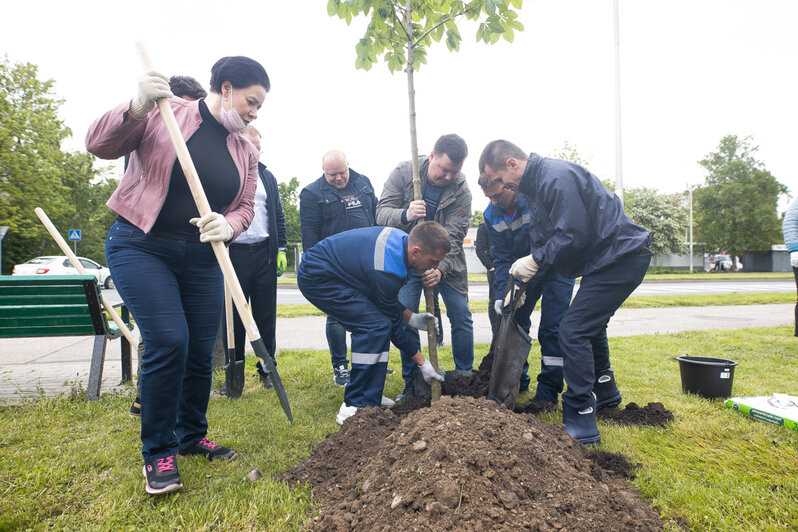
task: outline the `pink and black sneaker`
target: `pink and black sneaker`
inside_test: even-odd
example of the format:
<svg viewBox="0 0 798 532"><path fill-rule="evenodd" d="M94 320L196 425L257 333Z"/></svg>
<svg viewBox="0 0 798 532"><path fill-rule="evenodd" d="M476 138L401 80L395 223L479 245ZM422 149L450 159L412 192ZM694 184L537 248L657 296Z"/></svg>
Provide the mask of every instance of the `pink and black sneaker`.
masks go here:
<svg viewBox="0 0 798 532"><path fill-rule="evenodd" d="M176 491L183 488L174 455L154 460L146 461L143 471L146 481L146 491L151 494L161 494Z"/></svg>
<svg viewBox="0 0 798 532"><path fill-rule="evenodd" d="M208 460L221 459L232 461L237 457L237 453L230 449L212 442L205 437L197 443L197 444L190 448L179 450L178 454L182 456L199 455L206 456Z"/></svg>

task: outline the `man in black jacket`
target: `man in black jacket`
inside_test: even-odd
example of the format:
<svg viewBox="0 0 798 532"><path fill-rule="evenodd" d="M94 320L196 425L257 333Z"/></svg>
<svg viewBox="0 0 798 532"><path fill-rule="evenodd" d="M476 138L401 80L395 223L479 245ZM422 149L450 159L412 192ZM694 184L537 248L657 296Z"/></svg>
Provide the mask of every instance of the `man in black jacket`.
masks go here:
<svg viewBox="0 0 798 532"><path fill-rule="evenodd" d="M274 360L276 347L276 308L277 278L284 273L287 262L285 250L287 241L284 212L281 204L277 182L274 176L260 161L258 165L259 177L256 186L254 205L255 214L249 228L235 239L229 248L229 254L245 297L250 300L253 317L268 351ZM245 329L238 315L234 312L235 356L237 361L244 361ZM261 134L250 124L241 133L250 140L259 152L261 148ZM258 361L258 371L261 382L267 388L273 387L270 377ZM225 345L227 336L223 334Z"/></svg>
<svg viewBox="0 0 798 532"><path fill-rule="evenodd" d="M624 213L620 199L604 187L598 178L577 164L527 153L508 141L496 140L485 146L479 162L479 172L487 177L489 186L498 183L524 195L531 214L529 255L515 260L508 273L524 282L538 282L550 268L567 278L581 277L579 290L559 325L559 343L563 358L563 373L568 389L562 396L564 431L583 444L600 444L600 436L596 423L596 409L618 405L622 399L611 368L606 329L609 320L623 302L643 280L651 259L649 233L634 223Z"/></svg>
<svg viewBox="0 0 798 532"><path fill-rule="evenodd" d="M303 249L306 252L326 237L348 230L375 225L377 199L369 178L350 169L345 154L338 150L331 150L324 155L322 161L323 175L300 191L300 218ZM333 370L333 381L340 386L347 385L351 381L347 357L346 330L337 320L327 316L326 331Z"/></svg>

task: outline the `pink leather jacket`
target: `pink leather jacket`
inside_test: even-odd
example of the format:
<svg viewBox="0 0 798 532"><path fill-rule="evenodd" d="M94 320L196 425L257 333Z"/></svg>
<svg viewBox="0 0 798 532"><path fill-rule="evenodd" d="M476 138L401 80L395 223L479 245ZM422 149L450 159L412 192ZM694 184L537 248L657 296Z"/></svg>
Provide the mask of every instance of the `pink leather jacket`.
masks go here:
<svg viewBox="0 0 798 532"><path fill-rule="evenodd" d="M172 169L176 159L176 153L170 141L166 127L157 108L142 120L136 120L128 113L129 101L107 112L90 126L86 136L86 145L89 152L102 159L116 159L131 152L127 170L106 205L145 232L149 232L157 219L168 192ZM254 215L254 196L256 187L258 154L253 145L240 134L228 134L227 147L239 171L240 185L237 195L226 211L222 213L234 231L233 240L248 227ZM177 98L170 98L169 102L184 138L188 139L196 132L202 121L197 101L190 102Z"/></svg>

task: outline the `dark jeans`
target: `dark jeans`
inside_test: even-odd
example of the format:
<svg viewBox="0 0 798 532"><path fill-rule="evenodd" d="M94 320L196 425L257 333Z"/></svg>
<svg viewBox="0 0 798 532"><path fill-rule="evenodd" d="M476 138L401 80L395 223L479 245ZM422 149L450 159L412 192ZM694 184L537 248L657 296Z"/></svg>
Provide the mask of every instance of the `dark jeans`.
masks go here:
<svg viewBox="0 0 798 532"><path fill-rule="evenodd" d="M489 295L488 316L491 327L492 335L495 335L500 324L501 318L496 312L494 307L495 297L495 290L494 286L495 280L495 271L489 270L487 273L487 277L489 289Z"/></svg>
<svg viewBox="0 0 798 532"><path fill-rule="evenodd" d="M606 329L610 319L618 308L643 280L651 259L650 253L647 249L639 254L628 254L609 266L582 277L579 289L567 312L560 323L559 342L564 361L563 374L568 387L562 398L563 403L575 410L581 410L591 404L596 372L610 367L610 363Z"/></svg>
<svg viewBox="0 0 798 532"><path fill-rule="evenodd" d="M343 365L348 367L347 355L346 330L343 325L328 315L326 319L326 334L331 357L331 361L333 369Z"/></svg>
<svg viewBox="0 0 798 532"><path fill-rule="evenodd" d="M197 242L188 242L146 234L133 226L118 222L110 229L106 242L106 257L119 294L134 316L145 346L141 366L141 429L142 455L146 461L173 455L180 449L192 447L207 434L206 413L211 386L213 349L222 312L223 278L210 245Z"/></svg>
<svg viewBox="0 0 798 532"><path fill-rule="evenodd" d="M229 254L244 295L250 303L253 317L265 346L273 359L275 358L276 342L276 300L277 290L276 261L269 256L268 240L254 244L232 244L229 248ZM236 310L234 310L234 331L235 353L236 360L244 360L247 340L244 326ZM227 334L222 339L227 350Z"/></svg>

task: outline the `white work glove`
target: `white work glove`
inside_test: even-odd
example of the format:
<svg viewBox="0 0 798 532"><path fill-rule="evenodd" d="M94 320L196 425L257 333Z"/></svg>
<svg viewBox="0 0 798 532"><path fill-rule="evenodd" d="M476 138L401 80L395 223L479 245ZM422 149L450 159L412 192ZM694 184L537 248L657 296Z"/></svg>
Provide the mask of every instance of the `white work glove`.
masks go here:
<svg viewBox="0 0 798 532"><path fill-rule="evenodd" d="M408 325L418 330L427 331L427 319L434 319L435 323L435 329L437 334L439 330L439 326L437 318L431 313L423 312L425 313L412 313L408 321Z"/></svg>
<svg viewBox="0 0 798 532"><path fill-rule="evenodd" d="M155 71L149 71L139 78L139 91L137 97L131 101L129 112L135 118L142 119L153 110L156 100L162 98L168 98L173 96L169 84L168 78Z"/></svg>
<svg viewBox="0 0 798 532"><path fill-rule="evenodd" d="M538 266L532 255L528 255L517 260L513 263L509 270L510 275L523 282L527 282L535 275L538 270Z"/></svg>
<svg viewBox="0 0 798 532"><path fill-rule="evenodd" d="M434 379L440 382L444 382L444 377L439 374L432 365L429 360L425 360L424 364L419 366L419 369L425 382L428 383L433 379Z"/></svg>
<svg viewBox="0 0 798 532"><path fill-rule="evenodd" d="M501 299L494 301L494 307L493 307L496 314L501 314L502 312L503 307L504 303Z"/></svg>
<svg viewBox="0 0 798 532"><path fill-rule="evenodd" d="M521 295L514 309L519 308L525 302L526 292L524 291ZM510 292L509 292L504 296L503 306L511 305L512 301ZM502 311L500 309L499 313Z"/></svg>
<svg viewBox="0 0 798 532"><path fill-rule="evenodd" d="M220 213L212 212L200 218L193 218L188 221L200 229L200 241L205 242L220 241L225 242L231 239L234 233L232 227Z"/></svg>
<svg viewBox="0 0 798 532"><path fill-rule="evenodd" d="M798 251L795 251L790 253L790 258L792 267L798 268Z"/></svg>

